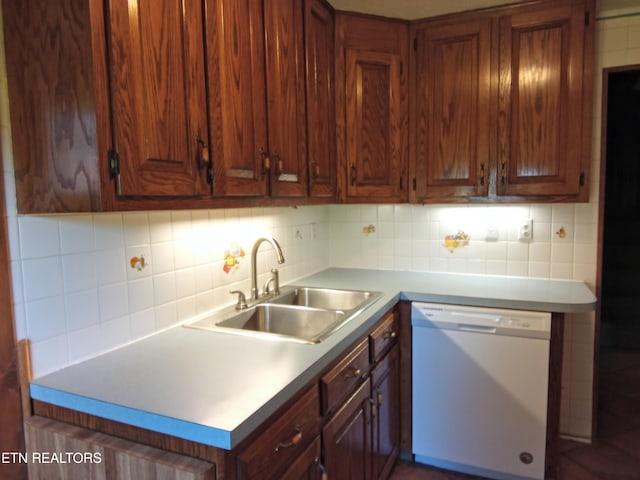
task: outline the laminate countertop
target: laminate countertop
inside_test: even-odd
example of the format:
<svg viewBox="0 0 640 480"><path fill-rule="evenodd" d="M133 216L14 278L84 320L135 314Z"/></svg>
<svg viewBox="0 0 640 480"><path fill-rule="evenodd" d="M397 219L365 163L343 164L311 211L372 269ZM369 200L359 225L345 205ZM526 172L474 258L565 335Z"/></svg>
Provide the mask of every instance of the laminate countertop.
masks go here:
<svg viewBox="0 0 640 480"><path fill-rule="evenodd" d="M566 313L590 312L595 308L596 299L584 282L515 277L424 272L330 268L291 283L297 285L378 291L383 293L376 301L329 337L316 345L270 340L188 328L179 325L85 361L32 380L30 390L33 399L223 449L232 449L331 363L352 343L360 337L400 300L416 301Z"/></svg>

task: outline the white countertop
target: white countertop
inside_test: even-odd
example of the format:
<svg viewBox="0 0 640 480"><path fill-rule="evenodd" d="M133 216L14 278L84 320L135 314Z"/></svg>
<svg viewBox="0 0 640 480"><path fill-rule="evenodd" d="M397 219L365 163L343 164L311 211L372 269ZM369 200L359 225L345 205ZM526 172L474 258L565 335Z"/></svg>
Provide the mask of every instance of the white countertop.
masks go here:
<svg viewBox="0 0 640 480"><path fill-rule="evenodd" d="M293 283L297 285L381 291L383 296L330 337L315 345L268 340L178 326L105 354L31 381L31 395L34 399L120 422L225 449L233 448L327 366L356 339L364 333L401 299L407 300L569 313L592 311L595 307L596 299L584 282L480 275L331 268Z"/></svg>

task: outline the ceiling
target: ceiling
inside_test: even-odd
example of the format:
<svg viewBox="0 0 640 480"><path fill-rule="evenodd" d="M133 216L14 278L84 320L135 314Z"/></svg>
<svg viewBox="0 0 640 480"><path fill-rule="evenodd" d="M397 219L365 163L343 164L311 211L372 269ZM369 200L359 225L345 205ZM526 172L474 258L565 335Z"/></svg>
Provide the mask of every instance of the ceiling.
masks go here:
<svg viewBox="0 0 640 480"><path fill-rule="evenodd" d="M449 13L483 8L514 3L514 0L392 0L328 0L337 10L355 11L395 18L412 19L424 18ZM640 0L596 0L598 16L619 13L640 12Z"/></svg>

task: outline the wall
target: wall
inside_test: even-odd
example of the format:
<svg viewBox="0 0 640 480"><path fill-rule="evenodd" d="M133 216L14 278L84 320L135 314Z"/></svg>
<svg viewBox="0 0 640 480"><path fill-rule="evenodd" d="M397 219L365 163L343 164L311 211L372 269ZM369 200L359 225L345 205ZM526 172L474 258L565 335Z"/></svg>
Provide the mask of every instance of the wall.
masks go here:
<svg viewBox="0 0 640 480"><path fill-rule="evenodd" d="M0 58L0 124L8 202L10 245L18 336L32 339L34 375L40 375L176 324L196 313L233 301L227 290L238 287L248 292L248 257L253 239L262 231L270 232L281 241L288 262L280 269L283 283L332 265L369 268L447 271L579 279L594 287L596 271L601 72L602 67L640 62L640 17L634 16L599 19L594 107L594 130L591 203L585 204L497 206L340 205L298 208L274 208L80 215L20 216L16 214L4 61ZM567 319L561 431L576 437L589 439L591 432L594 314L571 316ZM229 274L224 272L225 251L241 247L246 254ZM525 218L533 219L533 241L519 242L516 231L518 223ZM468 235L469 243L451 251L443 246L446 235L456 235L460 229ZM274 259L266 245L259 261L259 272L267 271ZM498 228L498 241L484 240L489 224ZM142 255L146 266L139 271L136 263L131 260Z"/></svg>

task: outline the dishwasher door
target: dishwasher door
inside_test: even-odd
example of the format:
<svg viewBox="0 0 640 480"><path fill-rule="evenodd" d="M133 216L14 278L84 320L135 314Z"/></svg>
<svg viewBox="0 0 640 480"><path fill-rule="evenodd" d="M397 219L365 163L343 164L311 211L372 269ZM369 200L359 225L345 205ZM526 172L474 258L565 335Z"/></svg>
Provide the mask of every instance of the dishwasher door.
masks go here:
<svg viewBox="0 0 640 480"><path fill-rule="evenodd" d="M452 470L499 479L544 479L548 388L550 313L543 313L414 303L412 307L413 386L412 441L416 461Z"/></svg>

